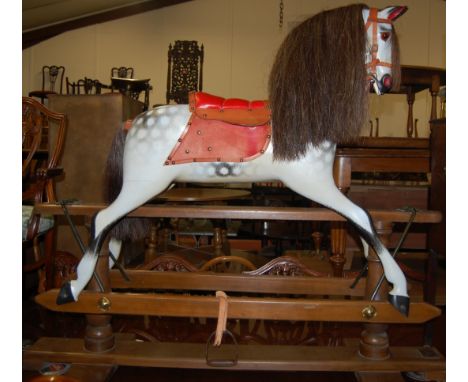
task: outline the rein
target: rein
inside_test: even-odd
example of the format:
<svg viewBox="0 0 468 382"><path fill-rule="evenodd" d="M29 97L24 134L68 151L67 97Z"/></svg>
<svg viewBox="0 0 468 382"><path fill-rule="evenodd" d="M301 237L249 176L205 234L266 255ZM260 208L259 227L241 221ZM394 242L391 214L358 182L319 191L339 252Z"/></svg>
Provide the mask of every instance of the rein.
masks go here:
<svg viewBox="0 0 468 382"><path fill-rule="evenodd" d="M376 72L377 66L382 66L392 68L392 63L384 62L381 61L377 58L378 46L377 34L378 30L378 24L380 23L393 24L390 20L378 18L378 8L371 8L365 27L366 31L372 26L372 34L371 57L371 61L365 65L368 69L368 74L372 77L376 76Z"/></svg>

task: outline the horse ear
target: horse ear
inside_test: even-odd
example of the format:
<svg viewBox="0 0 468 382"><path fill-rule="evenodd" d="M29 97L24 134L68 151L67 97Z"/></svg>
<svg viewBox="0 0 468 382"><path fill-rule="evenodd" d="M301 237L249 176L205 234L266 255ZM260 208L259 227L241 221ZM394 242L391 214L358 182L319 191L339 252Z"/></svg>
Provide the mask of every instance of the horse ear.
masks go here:
<svg viewBox="0 0 468 382"><path fill-rule="evenodd" d="M384 14L387 19L393 22L394 21L404 14L408 9L408 7L404 6L391 6L379 11Z"/></svg>

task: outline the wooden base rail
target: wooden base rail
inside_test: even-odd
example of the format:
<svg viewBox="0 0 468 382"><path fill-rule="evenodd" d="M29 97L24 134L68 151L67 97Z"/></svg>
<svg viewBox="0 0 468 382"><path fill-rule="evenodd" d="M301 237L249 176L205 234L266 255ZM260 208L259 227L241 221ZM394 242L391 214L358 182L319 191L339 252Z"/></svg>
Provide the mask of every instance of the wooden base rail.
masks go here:
<svg viewBox="0 0 468 382"><path fill-rule="evenodd" d="M426 303L412 303L409 316L405 317L387 302L358 300L321 300L298 298L247 297L228 297L228 318L239 319L302 320L307 321L361 322L372 323L403 323L414 324L426 322L440 315L440 310L436 307ZM104 314L147 315L177 317L199 317L218 318L219 300L214 296L199 296L147 293L108 293L82 292L78 302L58 306L55 302L59 290L51 290L37 296L36 301L47 309L61 312L93 314ZM365 314L371 308L372 314Z"/></svg>
<svg viewBox="0 0 468 382"><path fill-rule="evenodd" d="M370 374L383 372L412 371L423 372L440 380L445 379L445 359L437 350L429 346L415 347L391 347L387 332L388 324L419 324L427 322L440 315L440 310L432 305L412 300L408 317L403 315L387 302L388 286L385 281L373 302L369 299L383 271L375 251L370 251L368 258L368 275L353 289L348 288L352 280L340 277L342 272L333 272L334 277L232 274L217 274L210 272L163 272L143 270L127 270L131 281L126 281L114 269L110 273L105 245L95 269L104 284L104 293L98 292L97 284L92 280L77 302L63 305L56 305L57 290L50 290L36 297L38 303L48 309L61 312L84 313L88 322L84 339L42 338L23 352L23 360L42 360L88 364L106 364L150 367L207 368L206 344L142 342L120 337L112 331L111 315L128 315L218 318L219 301L214 292L220 289L228 294L228 318L234 319L360 322L363 328L360 338L354 342L346 342L346 346L331 347L313 346L269 346L252 344L236 346L227 344L215 349L217 360L239 360L230 368L246 370L350 371L370 373L362 381L369 381ZM280 208L272 207L145 205L131 212L128 216L160 218L322 221L343 222L344 218L329 209L321 208ZM412 213L393 210L369 210L383 244L388 246L393 223L406 223ZM107 206L103 204L68 206L69 214L77 216L92 216ZM442 215L435 211L418 211L413 222L428 224L441 222ZM63 215L60 204L36 204L35 211L42 214ZM170 291L191 291L191 294L159 293ZM241 298L239 294L256 293ZM380 376L371 380L383 381ZM222 369L228 367L221 362Z"/></svg>
<svg viewBox="0 0 468 382"><path fill-rule="evenodd" d="M228 358L237 352L238 356L238 363L228 369L247 370L276 370L309 371L414 371L434 372L445 370L445 359L434 347L390 347L392 358L384 360L369 360L359 355L359 348L357 344L337 347L309 346L277 346L253 345L240 345L236 348L232 345L225 344L215 351L218 356ZM205 344L139 342L128 340L117 340L113 349L107 352L97 353L86 351L83 339L47 338L41 338L24 353L24 360L47 359L53 362L72 362L90 364L115 364L129 366L202 369L210 368L205 361Z"/></svg>
<svg viewBox="0 0 468 382"><path fill-rule="evenodd" d="M228 219L268 220L337 221L346 221L342 216L326 208L274 207L248 206L198 206L156 205L145 205L131 212L126 216L133 217L148 217L181 218ZM374 221L407 222L412 213L396 210L368 210ZM91 216L108 206L104 204L85 204L81 205L71 205L67 206L70 215L83 216ZM413 223L437 223L441 221L442 217L441 213L437 211L418 211ZM62 208L59 204L47 203L35 204L35 212L43 214L56 215L64 215Z"/></svg>
<svg viewBox="0 0 468 382"><path fill-rule="evenodd" d="M363 297L365 288L365 278L361 279L354 289L349 288L354 279L329 277L325 278L320 277L300 276L253 275L206 272L161 272L142 270L135 270L127 269L126 272L131 281L126 281L118 270L110 270L110 282L112 290L121 289L145 289L149 290L160 289L168 290L213 291L222 290L227 293L236 292L277 294L316 295Z"/></svg>

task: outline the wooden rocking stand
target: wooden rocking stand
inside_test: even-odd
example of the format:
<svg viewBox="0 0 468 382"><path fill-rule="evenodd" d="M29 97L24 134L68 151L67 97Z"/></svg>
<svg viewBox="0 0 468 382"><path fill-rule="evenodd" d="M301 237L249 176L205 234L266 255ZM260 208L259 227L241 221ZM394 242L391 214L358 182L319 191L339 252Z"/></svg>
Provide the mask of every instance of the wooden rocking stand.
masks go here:
<svg viewBox="0 0 468 382"><path fill-rule="evenodd" d="M23 353L23 360L151 367L204 368L216 367L247 370L346 371L360 373L362 381L377 380L379 372L392 373L403 371L418 371L435 380L445 380L445 359L435 348L426 346L416 347L390 347L386 327L392 323L425 323L441 314L438 308L424 302L411 302L409 317L404 317L387 302L388 287L385 281L375 300L370 302L370 297L382 273L382 266L372 250L369 255L368 279L361 279L354 289L349 288L352 280L339 277L320 278L310 277L254 276L246 274L217 274L210 272L159 272L140 270L126 270L131 281L126 281L117 270L108 271L108 256L100 256L97 269L105 288L105 292L97 292L93 281L77 302L58 306L55 302L58 290L50 290L36 297L38 303L50 310L86 314L88 324L85 339L42 338ZM218 317L219 300L215 296L215 291L223 291L227 294L228 318L349 322L362 322L364 330L359 341L336 347L314 346L271 346L223 344L215 353L222 361L211 360L207 365L205 344L160 343L139 342L113 334L110 321L113 314L170 316L177 317ZM141 206L129 215L144 217L229 219L326 221L339 222L345 219L328 209L213 206ZM371 210L370 214L384 244L388 244L393 223L406 222L410 213L397 211ZM229 297L231 292L239 292L274 295L331 295L330 299L278 297ZM193 290L213 291L212 295L197 296L165 293L134 293L138 290ZM105 205L77 205L68 207L71 215L92 216ZM434 211L419 211L413 223L431 224L441 221L441 214ZM40 204L35 207L38 213L60 215L64 212L58 204ZM237 356L235 364L223 362ZM132 293L120 290L130 289Z"/></svg>

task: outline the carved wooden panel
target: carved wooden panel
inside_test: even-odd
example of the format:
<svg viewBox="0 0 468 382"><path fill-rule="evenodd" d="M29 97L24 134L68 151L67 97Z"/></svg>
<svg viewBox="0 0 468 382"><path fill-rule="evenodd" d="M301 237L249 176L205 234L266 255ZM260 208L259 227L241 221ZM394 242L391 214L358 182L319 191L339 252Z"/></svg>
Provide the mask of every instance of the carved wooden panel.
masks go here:
<svg viewBox="0 0 468 382"><path fill-rule="evenodd" d="M202 80L204 53L204 48L202 44L200 48L197 41L184 41L176 40L173 46L170 43L168 54L168 67L167 84L166 103L170 103L171 100L180 104L188 104L188 93L191 91L202 91Z"/></svg>
<svg viewBox="0 0 468 382"><path fill-rule="evenodd" d="M282 256L272 260L263 266L255 270L243 272L243 273L251 275L271 275L294 276L303 276L307 275L315 277L327 277L331 275L328 273L315 271L309 268L305 265L298 259L294 257L290 256Z"/></svg>

